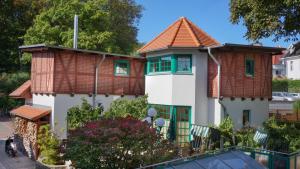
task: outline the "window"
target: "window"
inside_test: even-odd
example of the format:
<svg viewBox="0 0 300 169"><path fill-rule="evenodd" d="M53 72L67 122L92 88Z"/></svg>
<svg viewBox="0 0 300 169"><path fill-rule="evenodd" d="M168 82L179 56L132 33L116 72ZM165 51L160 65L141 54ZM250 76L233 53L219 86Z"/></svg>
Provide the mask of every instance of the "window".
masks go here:
<svg viewBox="0 0 300 169"><path fill-rule="evenodd" d="M252 76L253 78L254 74L254 60L249 58L247 58L245 64L245 70L246 76Z"/></svg>
<svg viewBox="0 0 300 169"><path fill-rule="evenodd" d="M129 75L129 68L130 70L129 66L129 62L126 60L117 60L116 62L115 60L114 69L115 75Z"/></svg>
<svg viewBox="0 0 300 169"><path fill-rule="evenodd" d="M177 59L177 71L180 72L190 72L191 70L191 56L178 56Z"/></svg>
<svg viewBox="0 0 300 169"><path fill-rule="evenodd" d="M161 57L152 58L148 61L149 67L149 71L150 73L159 72L166 72L171 71L171 56L165 56Z"/></svg>
<svg viewBox="0 0 300 169"><path fill-rule="evenodd" d="M281 71L280 70L276 70L276 75L280 75L281 73Z"/></svg>
<svg viewBox="0 0 300 169"><path fill-rule="evenodd" d="M293 71L293 61L290 61L290 71Z"/></svg>
<svg viewBox="0 0 300 169"><path fill-rule="evenodd" d="M250 124L250 110L243 110L243 126L249 126Z"/></svg>

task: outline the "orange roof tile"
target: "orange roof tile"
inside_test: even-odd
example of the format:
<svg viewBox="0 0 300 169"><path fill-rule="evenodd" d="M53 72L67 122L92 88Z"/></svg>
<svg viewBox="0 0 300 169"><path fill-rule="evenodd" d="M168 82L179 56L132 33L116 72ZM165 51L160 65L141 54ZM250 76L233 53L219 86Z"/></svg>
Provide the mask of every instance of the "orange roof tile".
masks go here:
<svg viewBox="0 0 300 169"><path fill-rule="evenodd" d="M139 53L144 53L152 51L154 51L171 47L193 47L210 46L219 45L220 43L206 33L190 21L184 17L182 17L170 26L164 31L151 41L138 50Z"/></svg>
<svg viewBox="0 0 300 169"><path fill-rule="evenodd" d="M38 108L27 105L23 105L25 106L21 106L11 111L11 113L17 116L18 116L34 121L39 119L49 114L50 114L51 110L49 107L49 109L43 108Z"/></svg>
<svg viewBox="0 0 300 169"><path fill-rule="evenodd" d="M28 80L15 90L11 93L9 95L10 97L17 98L30 98L32 97L30 92L31 86L31 82L32 81Z"/></svg>

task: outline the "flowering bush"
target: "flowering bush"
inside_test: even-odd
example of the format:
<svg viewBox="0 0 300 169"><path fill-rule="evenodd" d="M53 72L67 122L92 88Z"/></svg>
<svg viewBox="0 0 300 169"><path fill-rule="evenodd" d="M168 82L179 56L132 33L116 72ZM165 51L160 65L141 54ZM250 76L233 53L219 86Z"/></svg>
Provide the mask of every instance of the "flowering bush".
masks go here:
<svg viewBox="0 0 300 169"><path fill-rule="evenodd" d="M128 118L105 119L87 123L84 127L77 128L76 130L70 132L70 136L67 143L66 158L72 161L76 168L88 169L92 168L96 169L101 168L135 168L142 165L146 165L168 160L173 158L176 154L174 145L166 140L163 140L161 135L156 133L155 129L149 128L147 124L139 120L127 117Z"/></svg>

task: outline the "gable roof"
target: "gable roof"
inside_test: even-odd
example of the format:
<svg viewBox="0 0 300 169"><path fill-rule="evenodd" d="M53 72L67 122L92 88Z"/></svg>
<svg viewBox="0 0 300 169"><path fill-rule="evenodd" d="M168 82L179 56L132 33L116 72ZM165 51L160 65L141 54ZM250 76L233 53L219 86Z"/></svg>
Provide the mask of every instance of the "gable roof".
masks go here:
<svg viewBox="0 0 300 169"><path fill-rule="evenodd" d="M155 51L172 47L202 47L220 45L220 43L205 32L186 18L182 17L170 26L164 31L151 41L138 50L139 53L144 53L152 51Z"/></svg>

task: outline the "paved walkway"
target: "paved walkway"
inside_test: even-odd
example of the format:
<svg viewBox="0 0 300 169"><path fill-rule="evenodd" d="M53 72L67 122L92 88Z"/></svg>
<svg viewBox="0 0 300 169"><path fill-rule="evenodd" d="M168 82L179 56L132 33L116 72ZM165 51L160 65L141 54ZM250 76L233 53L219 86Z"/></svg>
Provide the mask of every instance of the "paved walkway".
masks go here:
<svg viewBox="0 0 300 169"><path fill-rule="evenodd" d="M5 141L7 137L12 135L13 131L13 126L10 120L11 119L5 119L1 118L0 121L0 169L34 169L35 167L35 162L23 155L19 152L17 155L17 157L13 158L9 157L5 152Z"/></svg>

